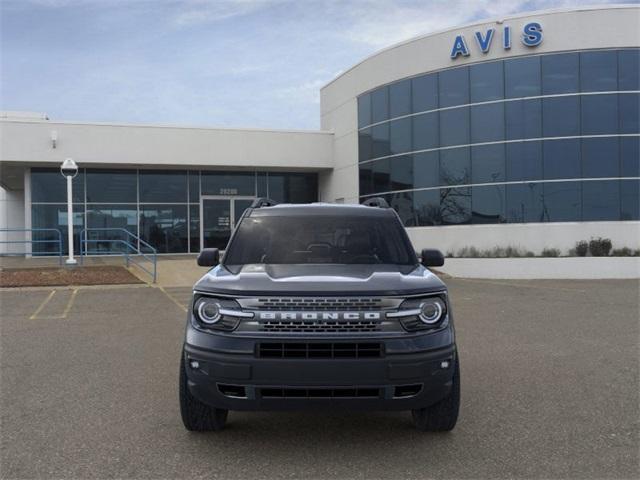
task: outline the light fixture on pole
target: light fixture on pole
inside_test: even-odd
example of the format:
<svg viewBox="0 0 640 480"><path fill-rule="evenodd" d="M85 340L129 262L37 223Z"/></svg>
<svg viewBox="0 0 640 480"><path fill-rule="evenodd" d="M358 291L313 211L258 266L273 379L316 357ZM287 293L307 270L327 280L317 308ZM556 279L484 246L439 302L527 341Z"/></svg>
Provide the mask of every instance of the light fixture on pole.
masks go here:
<svg viewBox="0 0 640 480"><path fill-rule="evenodd" d="M67 212L68 234L68 242L69 256L65 263L68 265L75 265L77 262L74 257L73 232L73 212L72 203L73 199L72 190L72 180L78 173L78 165L70 158L66 158L62 164L60 170L62 175L66 178L67 184Z"/></svg>

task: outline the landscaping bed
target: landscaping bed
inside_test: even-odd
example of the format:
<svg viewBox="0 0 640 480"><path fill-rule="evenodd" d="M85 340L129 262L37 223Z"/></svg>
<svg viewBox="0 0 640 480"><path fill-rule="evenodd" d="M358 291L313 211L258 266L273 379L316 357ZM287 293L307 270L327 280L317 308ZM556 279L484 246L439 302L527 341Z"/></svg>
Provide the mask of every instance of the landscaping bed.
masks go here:
<svg viewBox="0 0 640 480"><path fill-rule="evenodd" d="M133 284L144 283L122 266L77 266L75 267L14 268L0 269L0 287L54 286L83 285Z"/></svg>

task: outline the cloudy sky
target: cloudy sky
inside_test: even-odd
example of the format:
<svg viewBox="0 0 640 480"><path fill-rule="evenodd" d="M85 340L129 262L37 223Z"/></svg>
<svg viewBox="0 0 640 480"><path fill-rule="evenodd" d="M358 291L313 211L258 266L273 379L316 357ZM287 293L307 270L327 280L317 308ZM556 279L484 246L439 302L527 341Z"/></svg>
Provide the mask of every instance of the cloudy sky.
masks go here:
<svg viewBox="0 0 640 480"><path fill-rule="evenodd" d="M585 4L577 0L474 0L79 0L0 0L0 62L1 72L0 109L45 112L53 119L110 122L151 123L237 127L313 129L319 127L319 88L346 69L377 50L410 37L488 17L496 17L518 12Z"/></svg>

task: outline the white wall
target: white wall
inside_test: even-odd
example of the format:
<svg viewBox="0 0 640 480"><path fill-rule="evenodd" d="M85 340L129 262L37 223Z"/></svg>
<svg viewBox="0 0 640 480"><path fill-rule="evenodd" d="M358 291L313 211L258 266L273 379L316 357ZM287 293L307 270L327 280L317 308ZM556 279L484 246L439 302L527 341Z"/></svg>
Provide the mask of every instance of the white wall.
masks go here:
<svg viewBox="0 0 640 480"><path fill-rule="evenodd" d="M333 134L325 132L223 129L128 125L95 124L12 119L0 121L0 161L11 162L33 162L58 164L67 157L72 157L81 167L93 164L124 165L179 166L237 168L269 168L293 170L316 170L333 168ZM51 134L57 132L57 148L52 148Z"/></svg>
<svg viewBox="0 0 640 480"><path fill-rule="evenodd" d="M589 240L593 237L603 237L611 239L614 248L628 247L634 249L640 248L640 222L585 222L512 224L423 227L415 227L407 229L410 238L417 251L426 248L436 248L445 253L472 246L478 249L488 249L498 246L512 246L526 249L538 254L545 248L558 248L564 255L580 240Z"/></svg>
<svg viewBox="0 0 640 480"><path fill-rule="evenodd" d="M24 192L19 190L6 190L0 186L0 230L10 228L21 229L25 228L24 223L25 219L24 212ZM0 243L0 254L13 253L25 253L25 244L10 244ZM11 240L20 240L24 239L24 232L0 232L0 242Z"/></svg>

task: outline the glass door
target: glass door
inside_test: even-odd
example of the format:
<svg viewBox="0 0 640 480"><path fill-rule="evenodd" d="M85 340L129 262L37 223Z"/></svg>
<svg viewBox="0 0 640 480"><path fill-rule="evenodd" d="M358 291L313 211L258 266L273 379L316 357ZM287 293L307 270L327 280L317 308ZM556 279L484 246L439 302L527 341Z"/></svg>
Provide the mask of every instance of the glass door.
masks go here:
<svg viewBox="0 0 640 480"><path fill-rule="evenodd" d="M232 232L245 209L248 208L253 200L251 197L232 197L210 196L203 196L201 199L200 217L201 233L201 248L216 248L223 250L226 248Z"/></svg>

